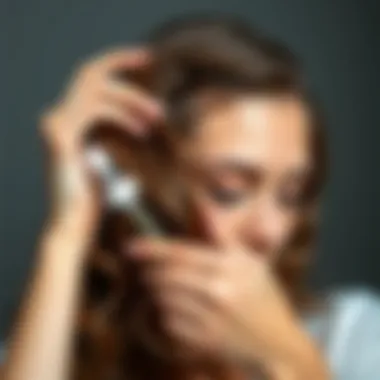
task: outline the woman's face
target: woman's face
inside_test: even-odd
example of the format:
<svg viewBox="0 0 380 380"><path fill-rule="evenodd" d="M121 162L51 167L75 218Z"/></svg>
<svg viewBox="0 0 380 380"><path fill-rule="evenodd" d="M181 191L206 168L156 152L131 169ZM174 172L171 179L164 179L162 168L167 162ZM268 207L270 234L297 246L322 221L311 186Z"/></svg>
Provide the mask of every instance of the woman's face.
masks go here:
<svg viewBox="0 0 380 380"><path fill-rule="evenodd" d="M229 243L237 242L248 244L258 253L272 260L290 238L299 221L302 195L309 174L310 162L308 115L301 101L291 96L237 96L221 101L212 101L212 95L208 95L210 102L206 101L190 136L180 144L180 153L190 169L189 186L192 195L205 223L205 227L213 238Z"/></svg>

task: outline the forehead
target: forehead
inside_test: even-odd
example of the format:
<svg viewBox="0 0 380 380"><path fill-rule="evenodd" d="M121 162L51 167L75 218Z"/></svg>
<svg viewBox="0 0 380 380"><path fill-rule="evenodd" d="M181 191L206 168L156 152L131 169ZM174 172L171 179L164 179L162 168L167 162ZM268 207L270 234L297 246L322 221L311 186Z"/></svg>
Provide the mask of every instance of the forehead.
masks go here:
<svg viewBox="0 0 380 380"><path fill-rule="evenodd" d="M194 128L192 135L185 145L184 151L191 155L213 159L220 157L233 157L237 159L262 162L266 165L275 165L279 166L288 165L304 166L309 159L308 150L309 133L308 122L308 116L301 102L293 96L240 96L204 107Z"/></svg>

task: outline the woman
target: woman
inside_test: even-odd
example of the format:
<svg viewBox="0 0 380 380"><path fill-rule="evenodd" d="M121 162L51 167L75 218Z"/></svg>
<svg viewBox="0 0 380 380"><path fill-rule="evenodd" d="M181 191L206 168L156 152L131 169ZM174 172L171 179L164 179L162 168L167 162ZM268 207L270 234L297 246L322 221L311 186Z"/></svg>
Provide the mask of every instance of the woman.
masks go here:
<svg viewBox="0 0 380 380"><path fill-rule="evenodd" d="M49 148L53 196L52 211L42 237L33 281L12 340L4 368L6 380L97 379L330 379L328 341L318 341L315 337L334 337L335 342L351 343L343 338L348 330L335 337L338 330L328 331L325 317L336 318L335 308L344 297L321 305L314 303L303 284L326 168L326 157L322 121L306 87L296 58L283 46L234 20L221 17L189 18L168 24L154 33L147 48L115 50L90 60L77 71L64 94L42 117L42 131ZM147 198L169 234L166 238L135 237L126 217L106 211L101 201L102 192L83 159L83 147L88 138L101 141L120 166L139 175L146 189ZM353 367L341 366L342 361L331 361L333 374L344 379L374 379L377 374L374 349L365 356L372 361L362 372L363 359L352 350L339 352ZM380 305L368 294L364 308L355 321L369 321ZM365 344L371 344L371 336L366 336ZM335 320L340 324L348 313Z"/></svg>

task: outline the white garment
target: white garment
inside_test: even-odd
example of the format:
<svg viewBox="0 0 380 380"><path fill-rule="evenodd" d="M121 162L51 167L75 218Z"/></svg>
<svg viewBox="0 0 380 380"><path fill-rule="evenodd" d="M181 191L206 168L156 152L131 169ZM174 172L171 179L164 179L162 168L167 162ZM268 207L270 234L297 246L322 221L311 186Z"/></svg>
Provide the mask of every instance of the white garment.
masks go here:
<svg viewBox="0 0 380 380"><path fill-rule="evenodd" d="M322 313L305 317L306 328L319 343L332 371L334 380L380 380L380 296L373 291L364 289L349 289L332 292L329 297L327 310Z"/></svg>
<svg viewBox="0 0 380 380"><path fill-rule="evenodd" d="M318 314L304 316L305 327L319 344L331 368L334 380L380 380L380 295L368 289L346 289L346 290L332 292L328 299L327 308ZM4 359L6 348L3 344L0 348L0 364Z"/></svg>

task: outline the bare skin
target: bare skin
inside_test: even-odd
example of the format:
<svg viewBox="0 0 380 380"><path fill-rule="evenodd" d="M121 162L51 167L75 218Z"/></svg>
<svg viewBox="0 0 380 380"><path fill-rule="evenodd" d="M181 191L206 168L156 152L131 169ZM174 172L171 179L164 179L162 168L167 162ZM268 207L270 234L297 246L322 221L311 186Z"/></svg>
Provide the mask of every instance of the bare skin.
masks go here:
<svg viewBox="0 0 380 380"><path fill-rule="evenodd" d="M142 135L146 132L144 124L161 116L157 102L132 85L124 87L109 79L114 70L141 67L149 63L148 54L140 49L135 51L125 50L112 52L93 59L78 70L62 98L42 115L41 130L51 154L53 181L53 203L51 207L51 216L42 235L35 271L18 323L11 341L9 353L4 370L5 379L10 380L38 379L42 380L69 379L70 357L74 323L80 290L80 282L83 264L98 224L100 207L97 193L91 183L91 177L82 160L82 144L84 136L97 120L110 120L128 133ZM140 118L134 117L139 110Z"/></svg>
<svg viewBox="0 0 380 380"><path fill-rule="evenodd" d="M213 107L203 115L191 139L178 147L187 162L203 161L200 171L217 173L217 196L207 187L206 182L190 180L192 194L202 212L210 243L202 246L186 241L140 239L129 244L127 254L146 264L146 279L162 304L167 320L168 333L187 346L216 354L231 368L259 360L269 367L274 379L328 379L327 370L323 360L292 311L271 273L271 264L297 224L298 209L290 205L302 185L302 176L298 173L306 171L308 160L306 140L307 119L299 102L293 99L258 99L253 97L237 99L221 109ZM140 137L149 133L149 127L164 116L159 102L132 84L123 85L111 79L111 73L118 69L144 68L152 58L145 50L118 50L93 59L78 70L60 100L43 115L41 129L50 150L54 176L52 213L42 236L34 276L14 333L5 367L5 380L65 380L70 378L70 355L83 266L99 222L100 210L98 195L82 159L83 137L97 120L111 120L127 133ZM257 179L253 187L230 162L247 165ZM165 264L154 269L150 264L157 261ZM209 302L198 303L196 293ZM228 200L233 199L232 206L225 203L226 191ZM285 135L281 124L288 128Z"/></svg>
<svg viewBox="0 0 380 380"><path fill-rule="evenodd" d="M189 178L189 188L201 215L208 242L202 246L197 242L141 238L127 245L126 253L146 264L146 279L164 312L167 329L179 342L199 352L222 357L231 368L249 363L260 362L273 371L274 378L325 378L323 363L286 299L271 270L281 249L287 242L298 223L300 214L297 202L307 177L309 161L307 116L300 101L291 97L267 97L243 96L225 100L201 113L193 134L177 147L182 160L197 168L197 175ZM215 99L218 95L210 92L204 96ZM150 265L158 262L162 265Z"/></svg>

